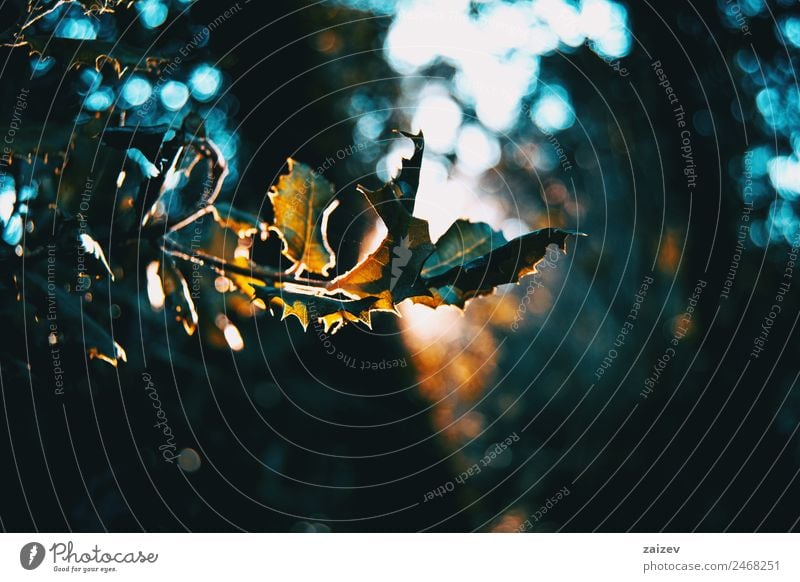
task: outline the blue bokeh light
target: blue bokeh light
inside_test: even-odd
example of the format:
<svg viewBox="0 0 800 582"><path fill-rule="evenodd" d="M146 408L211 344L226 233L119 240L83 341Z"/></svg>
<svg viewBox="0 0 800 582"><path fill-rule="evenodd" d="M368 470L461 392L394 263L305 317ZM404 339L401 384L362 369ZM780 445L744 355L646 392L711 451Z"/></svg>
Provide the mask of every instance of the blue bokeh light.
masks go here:
<svg viewBox="0 0 800 582"><path fill-rule="evenodd" d="M86 68L81 73L79 78L82 86L80 93L84 94L93 92L99 88L103 79L99 72L92 68Z"/></svg>
<svg viewBox="0 0 800 582"><path fill-rule="evenodd" d="M165 107L171 111L176 111L182 108L189 98L189 89L185 84L175 81L168 81L162 88L160 92L160 98Z"/></svg>
<svg viewBox="0 0 800 582"><path fill-rule="evenodd" d="M35 180L31 184L22 186L19 191L19 200L23 202L28 201L34 199L38 196L38 184Z"/></svg>
<svg viewBox="0 0 800 582"><path fill-rule="evenodd" d="M193 97L202 102L208 101L216 95L221 85L222 79L221 71L207 64L201 64L193 72L189 80L189 84Z"/></svg>
<svg viewBox="0 0 800 582"><path fill-rule="evenodd" d="M9 245L14 246L18 244L22 238L23 232L23 221L21 217L17 212L10 217L3 233L3 240Z"/></svg>
<svg viewBox="0 0 800 582"><path fill-rule="evenodd" d="M167 5L159 0L141 0L136 3L136 7L139 12L139 16L142 23L146 28L154 29L160 26L166 21L169 11Z"/></svg>
<svg viewBox="0 0 800 582"><path fill-rule="evenodd" d="M6 225L10 219L13 213L16 201L16 193L13 184L13 180L9 179L0 182L0 222L2 225Z"/></svg>
<svg viewBox="0 0 800 582"><path fill-rule="evenodd" d="M140 77L133 77L124 84L121 95L126 102L132 106L139 106L145 103L152 95L152 86L148 81Z"/></svg>
<svg viewBox="0 0 800 582"><path fill-rule="evenodd" d="M796 47L800 47L800 17L790 17L783 21L780 27L782 33L789 42Z"/></svg>
<svg viewBox="0 0 800 582"><path fill-rule="evenodd" d="M108 87L102 87L95 91L89 94L84 101L84 107L86 110L95 112L100 111L104 111L112 105L114 101L114 93L112 89Z"/></svg>
<svg viewBox="0 0 800 582"><path fill-rule="evenodd" d="M542 95L533 106L530 116L539 129L546 132L554 132L566 129L572 125L575 119L573 109L570 103L568 94L563 88L557 85L551 85L542 91Z"/></svg>
<svg viewBox="0 0 800 582"><path fill-rule="evenodd" d="M59 22L54 31L54 36L58 38L63 38L81 40L93 40L97 38L97 30L93 22L86 18L65 18Z"/></svg>
<svg viewBox="0 0 800 582"><path fill-rule="evenodd" d="M147 158L141 150L134 148L129 148L126 152L128 158L132 161L137 164L140 170L145 177L154 178L160 175L158 168L149 160Z"/></svg>
<svg viewBox="0 0 800 582"><path fill-rule="evenodd" d="M33 77L38 78L47 74L53 67L56 63L56 59L49 56L36 56L31 58L30 65Z"/></svg>

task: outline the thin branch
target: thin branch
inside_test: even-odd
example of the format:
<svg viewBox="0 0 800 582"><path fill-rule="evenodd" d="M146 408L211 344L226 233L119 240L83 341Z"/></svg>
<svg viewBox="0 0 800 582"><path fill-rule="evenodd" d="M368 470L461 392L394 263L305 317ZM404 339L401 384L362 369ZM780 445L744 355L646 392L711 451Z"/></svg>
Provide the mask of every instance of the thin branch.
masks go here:
<svg viewBox="0 0 800 582"><path fill-rule="evenodd" d="M326 289L327 281L304 278L290 278L284 271L252 263L245 266L232 263L222 258L199 251L186 248L185 246L165 236L159 245L161 250L175 257L198 265L210 267L223 276L228 272L264 280L268 285L281 286L285 283L299 284L322 291Z"/></svg>

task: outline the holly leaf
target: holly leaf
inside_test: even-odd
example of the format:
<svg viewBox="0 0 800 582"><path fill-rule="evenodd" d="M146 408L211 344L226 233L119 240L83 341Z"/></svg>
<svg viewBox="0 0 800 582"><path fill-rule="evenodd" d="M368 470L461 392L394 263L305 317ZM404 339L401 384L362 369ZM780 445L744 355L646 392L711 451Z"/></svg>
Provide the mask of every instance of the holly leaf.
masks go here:
<svg viewBox="0 0 800 582"><path fill-rule="evenodd" d="M521 278L534 272L552 244L564 250L567 237L581 233L554 228L542 229L508 241L488 224L457 220L434 245L430 240L428 222L413 216L425 141L421 132L417 135L402 133L414 142L414 154L403 161L398 175L378 189L357 188L385 225L387 233L376 250L348 271L332 279L300 277L303 271L325 276L335 264L335 256L327 240L327 217L337 206L333 186L304 165L289 159L289 173L281 177L269 193L274 209L274 224L269 225L256 216L239 213L224 205L206 207L207 220L236 233L239 238L251 243L264 238L267 230L276 232L282 242L282 254L292 260L294 277L286 281L286 271L256 264L251 253L241 254L239 245L232 259L204 251L191 250L172 238L181 232L177 224L165 238L164 250L179 258L207 266L232 281L234 288L245 294L257 305L285 319L295 316L305 329L314 321L333 333L348 323L357 322L370 326L372 313L376 311L397 312L396 305L407 299L433 307L448 305L463 307L470 298L490 293L499 285L519 282Z"/></svg>
<svg viewBox="0 0 800 582"><path fill-rule="evenodd" d="M499 285L519 282L522 277L534 273L538 264L545 256L550 245L557 245L562 251L566 251L565 243L568 236L586 236L582 233L554 228L544 228L519 237L465 264L452 267L441 273L426 278L425 282L433 292L434 301L430 301L426 296L414 301L433 306L440 304L454 305L462 307L468 299L490 293Z"/></svg>
<svg viewBox="0 0 800 582"><path fill-rule="evenodd" d="M298 288L294 291L290 288L254 284L251 279L250 285L254 292L255 298L262 300L266 305L280 309L282 321L293 315L298 319L305 330L312 321L317 321L323 324L325 332L335 333L348 322L361 322L371 328L371 312L376 300L371 297L360 299L351 299L315 293L303 292Z"/></svg>
<svg viewBox="0 0 800 582"><path fill-rule="evenodd" d="M412 296L429 295L421 273L423 265L435 249L429 237L428 222L412 216L419 182L419 174L424 148L424 139L421 132L417 135L402 133L414 141L415 151L411 158L403 160L399 175L378 190L371 191L360 185L358 189L365 197L387 228L387 234L377 249L352 269L331 282L328 287L329 291L341 292L349 296L359 298L369 296L377 299L374 309L396 312L396 304Z"/></svg>
<svg viewBox="0 0 800 582"><path fill-rule="evenodd" d="M281 176L278 182L268 194L274 210L274 223L268 228L278 234L283 243L282 254L295 263L290 270L298 277L305 271L325 276L329 275L329 269L336 264L335 254L328 242L326 233L328 216L338 206L338 202L334 201L335 191L332 185L321 176L317 175L309 166L296 162L290 158L288 162L289 173Z"/></svg>
<svg viewBox="0 0 800 582"><path fill-rule="evenodd" d="M423 265L422 276L428 278L443 274L453 268L464 265L487 254L504 245L508 242L502 234L496 231L489 225L485 223L475 223L459 218L437 241L435 250Z"/></svg>

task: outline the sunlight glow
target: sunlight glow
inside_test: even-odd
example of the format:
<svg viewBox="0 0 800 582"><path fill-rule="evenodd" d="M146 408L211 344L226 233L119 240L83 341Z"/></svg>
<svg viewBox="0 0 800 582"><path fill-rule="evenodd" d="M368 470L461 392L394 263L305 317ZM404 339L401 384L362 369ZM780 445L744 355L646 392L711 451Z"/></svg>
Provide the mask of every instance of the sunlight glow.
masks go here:
<svg viewBox="0 0 800 582"><path fill-rule="evenodd" d="M461 218L470 219L477 222L486 222L496 229L501 227L504 217L504 211L495 198L482 195L482 190L476 177L464 175L450 178L446 167L441 160L431 155L424 160L426 170L421 176L414 216L428 220L431 239L435 240L443 234L455 220Z"/></svg>
<svg viewBox="0 0 800 582"><path fill-rule="evenodd" d="M618 3L607 0L583 0L578 4L565 0L539 0L510 3L500 2L483 4L475 11L471 2L464 0L433 2L429 0L410 0L397 6L397 13L387 35L385 46L389 63L398 72L409 75L440 61L453 66L456 71L454 79L456 96L465 104L473 106L481 123L495 132L508 131L516 123L522 100L535 91L539 75L540 59L562 46L568 49L575 48L587 41L592 50L605 57L622 57L630 50L631 40L626 9Z"/></svg>

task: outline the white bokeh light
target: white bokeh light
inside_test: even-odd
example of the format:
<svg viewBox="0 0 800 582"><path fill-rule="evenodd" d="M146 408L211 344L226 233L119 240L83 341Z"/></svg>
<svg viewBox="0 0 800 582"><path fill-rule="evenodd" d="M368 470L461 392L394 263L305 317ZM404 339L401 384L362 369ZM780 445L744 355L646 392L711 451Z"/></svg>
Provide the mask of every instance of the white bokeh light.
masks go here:
<svg viewBox="0 0 800 582"><path fill-rule="evenodd" d="M478 175L493 167L500 161L501 153L500 147L496 138L477 124L472 123L464 126L459 134L456 151L458 158L459 169L469 175Z"/></svg>
<svg viewBox="0 0 800 582"><path fill-rule="evenodd" d="M412 121L412 128L416 131L424 129L427 148L438 153L447 153L452 152L462 119L462 109L449 95L445 89L439 88L430 91L421 97Z"/></svg>

